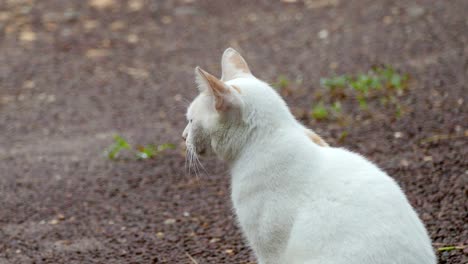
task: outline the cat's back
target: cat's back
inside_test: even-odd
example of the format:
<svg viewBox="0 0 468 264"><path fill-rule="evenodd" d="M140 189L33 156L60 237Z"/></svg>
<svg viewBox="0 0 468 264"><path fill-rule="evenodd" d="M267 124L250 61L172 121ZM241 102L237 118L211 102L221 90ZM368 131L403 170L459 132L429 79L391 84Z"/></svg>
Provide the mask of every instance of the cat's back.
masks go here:
<svg viewBox="0 0 468 264"><path fill-rule="evenodd" d="M323 147L313 143L299 131L286 131L271 139L276 145L257 150L245 160L239 171L248 181L239 180L234 172L233 179L232 197L240 221L249 233L266 232L271 229L260 229L255 225L261 217L251 212L256 212L277 223L284 223L282 232L290 233L284 263L308 263L305 261L319 256L320 262L311 263L358 264L405 264L436 263L430 241L423 225L409 203L398 184L382 170L362 156L342 148Z"/></svg>
<svg viewBox="0 0 468 264"><path fill-rule="evenodd" d="M436 263L429 238L422 223L406 198L398 184L382 170L362 156L342 148L324 147L318 147L317 151L320 167L307 169L309 184L300 198L301 209L298 213L292 232L291 246L294 257L300 256L301 252L306 253L305 259L314 255L326 256L337 261L324 263L394 263L401 264ZM338 252L324 253L323 247L339 248Z"/></svg>

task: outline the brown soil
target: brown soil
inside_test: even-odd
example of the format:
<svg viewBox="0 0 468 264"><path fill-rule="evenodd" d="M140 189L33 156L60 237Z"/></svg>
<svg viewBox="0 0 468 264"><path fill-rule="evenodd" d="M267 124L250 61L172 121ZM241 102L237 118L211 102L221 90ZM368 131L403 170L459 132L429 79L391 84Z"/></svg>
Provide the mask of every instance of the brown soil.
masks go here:
<svg viewBox="0 0 468 264"><path fill-rule="evenodd" d="M184 157L179 149L147 161L126 160L109 161L101 153L112 141L112 134L118 133L128 138L131 143L170 142L179 144L187 102L196 94L192 71L197 64L211 72L218 73L220 56L225 48L231 46L241 51L258 77L273 83L281 73L292 79L303 78L302 85L295 85L285 98L295 112L334 146L342 146L362 153L385 169L399 182L428 228L436 248L457 244L466 248L437 253L441 264L468 263L467 184L468 171L467 110L468 42L467 0L374 1L211 1L203 0L167 1L109 0L73 1L5 0L0 5L0 263L196 263L254 263L254 258L242 239L232 214L229 196L229 177L225 167L215 160L204 161L207 172L196 177L184 171ZM409 108L401 118L396 118L392 109L380 108L370 115L348 107L350 121L342 124L332 121L316 122L301 114L314 103L320 77L337 74L362 72L377 64L389 64L412 76L408 91L398 99ZM346 138L338 140L343 131L348 132Z"/></svg>

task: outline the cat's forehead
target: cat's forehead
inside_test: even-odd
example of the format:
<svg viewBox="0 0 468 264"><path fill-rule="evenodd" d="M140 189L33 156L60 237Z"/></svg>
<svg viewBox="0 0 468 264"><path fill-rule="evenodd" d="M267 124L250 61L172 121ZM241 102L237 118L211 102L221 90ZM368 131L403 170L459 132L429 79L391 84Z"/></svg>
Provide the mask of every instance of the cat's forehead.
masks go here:
<svg viewBox="0 0 468 264"><path fill-rule="evenodd" d="M202 93L203 94L199 94L192 102L189 106L186 114L187 118L190 118L201 113L206 107L206 103L203 102L207 100L206 99L207 96Z"/></svg>

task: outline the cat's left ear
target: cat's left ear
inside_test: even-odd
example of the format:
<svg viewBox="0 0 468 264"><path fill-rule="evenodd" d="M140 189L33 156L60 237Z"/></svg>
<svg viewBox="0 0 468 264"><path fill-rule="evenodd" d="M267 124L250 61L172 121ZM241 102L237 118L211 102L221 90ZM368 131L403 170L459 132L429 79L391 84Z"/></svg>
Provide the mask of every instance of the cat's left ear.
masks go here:
<svg viewBox="0 0 468 264"><path fill-rule="evenodd" d="M236 78L243 77L253 77L248 65L242 56L237 51L232 48L227 48L223 54L221 63L222 65L222 76L221 80L225 82Z"/></svg>
<svg viewBox="0 0 468 264"><path fill-rule="evenodd" d="M232 88L219 79L198 67L196 67L195 71L196 79L200 92L207 92L213 96L215 109L219 112L227 112L234 109L239 109L241 103L241 99L237 96Z"/></svg>

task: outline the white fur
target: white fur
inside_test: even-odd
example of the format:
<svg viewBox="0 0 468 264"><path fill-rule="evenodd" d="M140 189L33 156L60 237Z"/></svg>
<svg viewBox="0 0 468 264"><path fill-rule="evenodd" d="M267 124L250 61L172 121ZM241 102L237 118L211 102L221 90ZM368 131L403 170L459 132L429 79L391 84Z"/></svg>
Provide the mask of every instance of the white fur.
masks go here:
<svg viewBox="0 0 468 264"><path fill-rule="evenodd" d="M245 236L261 264L432 264L436 263L430 240L424 226L396 182L374 164L357 154L341 148L323 147L313 143L305 134L303 126L295 120L285 103L277 93L265 83L250 75L225 81L226 86L240 88L241 94L233 90L227 95L243 102L229 110L242 113L238 115L217 112L213 105L214 98L209 91L209 87L205 87L188 109L187 118L192 121L184 131L188 147L197 153L199 148L214 153L229 164L232 176L232 200L239 223ZM229 76L235 76L230 68Z"/></svg>

